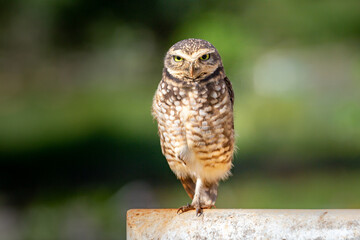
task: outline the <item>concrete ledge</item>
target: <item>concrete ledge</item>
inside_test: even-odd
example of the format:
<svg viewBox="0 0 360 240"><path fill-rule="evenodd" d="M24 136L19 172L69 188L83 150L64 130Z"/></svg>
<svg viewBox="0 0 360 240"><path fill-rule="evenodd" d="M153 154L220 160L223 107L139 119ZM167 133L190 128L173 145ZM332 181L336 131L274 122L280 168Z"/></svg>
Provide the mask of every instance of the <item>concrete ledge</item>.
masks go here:
<svg viewBox="0 0 360 240"><path fill-rule="evenodd" d="M284 239L288 240L293 239L314 239L318 240L329 239L347 239L360 240L360 209L349 209L345 210L339 209L314 210L260 209L215 209L205 210L201 217L196 217L194 211L190 211L179 215L176 214L177 209L132 209L127 212L127 240L142 239L253 239Z"/></svg>

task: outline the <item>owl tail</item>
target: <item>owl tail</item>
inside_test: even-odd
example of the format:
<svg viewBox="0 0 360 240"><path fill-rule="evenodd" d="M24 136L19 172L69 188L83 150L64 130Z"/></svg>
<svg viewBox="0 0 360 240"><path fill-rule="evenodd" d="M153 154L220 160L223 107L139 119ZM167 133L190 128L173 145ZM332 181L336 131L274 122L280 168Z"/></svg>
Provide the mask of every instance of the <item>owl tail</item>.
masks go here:
<svg viewBox="0 0 360 240"><path fill-rule="evenodd" d="M189 177L185 178L181 178L180 180L184 188L191 199L193 199L195 193L195 189L196 185L194 181Z"/></svg>

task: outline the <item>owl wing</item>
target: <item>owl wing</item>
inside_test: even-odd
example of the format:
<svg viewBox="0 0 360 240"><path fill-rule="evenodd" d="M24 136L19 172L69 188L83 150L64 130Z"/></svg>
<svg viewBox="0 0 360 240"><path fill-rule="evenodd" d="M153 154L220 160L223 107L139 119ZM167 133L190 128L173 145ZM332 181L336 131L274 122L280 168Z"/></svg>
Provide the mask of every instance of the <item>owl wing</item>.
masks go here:
<svg viewBox="0 0 360 240"><path fill-rule="evenodd" d="M228 92L230 96L231 105L233 108L234 102L234 94L231 82L230 81L226 76L224 79L226 86Z"/></svg>

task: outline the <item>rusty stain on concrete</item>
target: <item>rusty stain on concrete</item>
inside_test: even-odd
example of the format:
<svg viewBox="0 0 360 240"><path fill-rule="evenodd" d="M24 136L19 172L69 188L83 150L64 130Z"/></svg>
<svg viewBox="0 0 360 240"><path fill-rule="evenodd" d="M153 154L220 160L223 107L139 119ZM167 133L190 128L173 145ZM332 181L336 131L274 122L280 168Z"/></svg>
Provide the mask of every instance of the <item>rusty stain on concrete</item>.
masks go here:
<svg viewBox="0 0 360 240"><path fill-rule="evenodd" d="M176 214L177 209L132 209L127 212L127 240L144 239L233 239L284 239L288 240L295 239L355 239L360 240L360 209L337 209L315 210L273 209L207 209L200 217L196 217L194 211L190 211L179 215Z"/></svg>

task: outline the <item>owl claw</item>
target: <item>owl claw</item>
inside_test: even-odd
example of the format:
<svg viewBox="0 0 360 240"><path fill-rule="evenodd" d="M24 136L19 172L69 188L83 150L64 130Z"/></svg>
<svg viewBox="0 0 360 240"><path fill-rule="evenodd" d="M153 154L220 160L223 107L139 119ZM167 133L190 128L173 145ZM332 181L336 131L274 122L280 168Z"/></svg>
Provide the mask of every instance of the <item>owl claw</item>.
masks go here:
<svg viewBox="0 0 360 240"><path fill-rule="evenodd" d="M201 216L203 212L202 208L198 207L196 209L196 216L199 217Z"/></svg>
<svg viewBox="0 0 360 240"><path fill-rule="evenodd" d="M203 214L203 209L207 209L216 208L215 205L211 205L199 206L195 207L190 204L186 204L188 205L183 206L179 208L178 207L177 214L179 215L185 212L192 210L196 210L196 216L199 217Z"/></svg>
<svg viewBox="0 0 360 240"><path fill-rule="evenodd" d="M187 211L195 209L194 207L189 204L188 204L184 206L183 206L179 208L178 207L177 214L181 214Z"/></svg>

